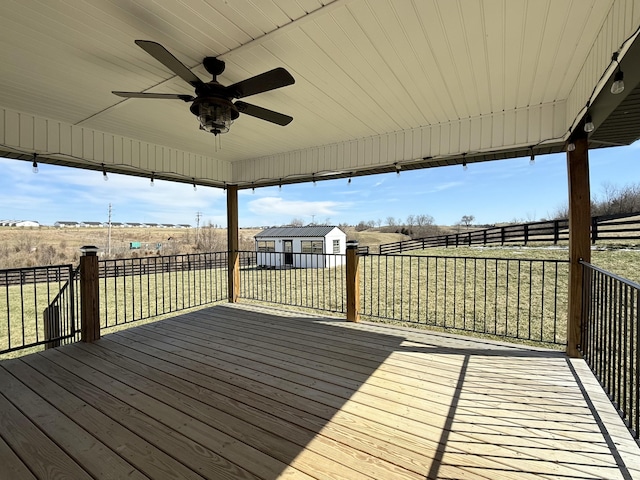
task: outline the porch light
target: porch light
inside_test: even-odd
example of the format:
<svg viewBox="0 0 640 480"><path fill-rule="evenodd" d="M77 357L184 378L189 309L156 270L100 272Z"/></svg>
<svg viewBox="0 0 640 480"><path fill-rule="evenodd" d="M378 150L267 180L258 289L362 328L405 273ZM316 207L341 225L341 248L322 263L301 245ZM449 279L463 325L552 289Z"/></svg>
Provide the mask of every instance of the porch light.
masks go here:
<svg viewBox="0 0 640 480"><path fill-rule="evenodd" d="M618 60L619 54L618 50L612 54L611 62L617 62L617 70L614 76L614 81L612 85L610 90L612 94L621 94L624 90L624 75L620 67L620 63Z"/></svg>
<svg viewBox="0 0 640 480"><path fill-rule="evenodd" d="M585 118L584 130L587 134L588 133L592 132L595 128L595 127L593 123L591 115L588 112Z"/></svg>
<svg viewBox="0 0 640 480"><path fill-rule="evenodd" d="M154 187L154 172L151 173L150 182L150 186L153 187Z"/></svg>
<svg viewBox="0 0 640 480"><path fill-rule="evenodd" d="M467 171L468 169L467 163L466 160L466 153L463 153L462 156L463 159L462 162L463 171Z"/></svg>
<svg viewBox="0 0 640 480"><path fill-rule="evenodd" d="M618 70L616 72L614 76L614 81L612 85L610 90L612 94L619 94L623 92L624 90L624 75L619 66L618 65Z"/></svg>
<svg viewBox="0 0 640 480"><path fill-rule="evenodd" d="M530 151L531 151L529 164L532 166L535 165L535 155L533 149L533 147L530 147Z"/></svg>
<svg viewBox="0 0 640 480"><path fill-rule="evenodd" d="M402 167L397 162L395 163L394 164L396 171L397 175L400 176L400 171Z"/></svg>
<svg viewBox="0 0 640 480"><path fill-rule="evenodd" d="M103 179L105 182L108 181L108 176L106 171L105 164L103 163L101 164L102 168Z"/></svg>
<svg viewBox="0 0 640 480"><path fill-rule="evenodd" d="M193 184L192 182L193 190L196 191L197 191L197 186L195 182L195 178L192 178L192 180Z"/></svg>
<svg viewBox="0 0 640 480"><path fill-rule="evenodd" d="M32 166L32 171L34 174L38 173L38 165L36 159L36 155L34 154Z"/></svg>

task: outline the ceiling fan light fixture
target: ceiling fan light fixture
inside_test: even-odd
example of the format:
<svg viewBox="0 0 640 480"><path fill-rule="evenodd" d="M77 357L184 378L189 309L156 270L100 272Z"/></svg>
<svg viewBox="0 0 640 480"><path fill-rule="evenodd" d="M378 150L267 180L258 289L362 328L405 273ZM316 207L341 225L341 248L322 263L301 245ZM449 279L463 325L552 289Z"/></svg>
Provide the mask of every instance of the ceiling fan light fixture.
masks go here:
<svg viewBox="0 0 640 480"><path fill-rule="evenodd" d="M228 100L221 98L203 99L196 99L191 106L191 110L197 117L200 123L200 129L216 135L228 132L232 123L239 115L238 111L234 105Z"/></svg>

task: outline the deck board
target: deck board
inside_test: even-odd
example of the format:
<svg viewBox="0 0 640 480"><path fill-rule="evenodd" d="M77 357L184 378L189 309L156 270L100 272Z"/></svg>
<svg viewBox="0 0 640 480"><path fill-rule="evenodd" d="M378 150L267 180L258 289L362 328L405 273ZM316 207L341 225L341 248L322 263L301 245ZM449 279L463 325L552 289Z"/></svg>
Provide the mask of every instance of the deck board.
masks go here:
<svg viewBox="0 0 640 480"><path fill-rule="evenodd" d="M563 353L371 323L352 324L335 318L312 316L253 306L220 305L107 335L95 344L76 344L0 362L0 460L13 478L51 478L312 479L420 479L429 478L502 479L553 478L631 478L638 473L640 450L632 440L622 448L626 465L618 465Z"/></svg>

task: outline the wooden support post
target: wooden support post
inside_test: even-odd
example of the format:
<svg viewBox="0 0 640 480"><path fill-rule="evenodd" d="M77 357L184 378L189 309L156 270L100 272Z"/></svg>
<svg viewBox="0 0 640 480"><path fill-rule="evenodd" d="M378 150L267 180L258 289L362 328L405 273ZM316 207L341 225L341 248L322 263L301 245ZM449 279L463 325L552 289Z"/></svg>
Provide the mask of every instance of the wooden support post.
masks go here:
<svg viewBox="0 0 640 480"><path fill-rule="evenodd" d="M360 311L360 292L359 273L358 242L356 241L348 241L346 249L346 283L347 305L347 321L358 322L360 318L359 309Z"/></svg>
<svg viewBox="0 0 640 480"><path fill-rule="evenodd" d="M579 349L581 334L581 327L583 312L583 274L580 259L589 262L591 258L590 243L590 229L591 217L588 155L588 144L586 135L581 138L574 139L575 150L567 152L569 207L569 280L567 326L567 355L571 357L580 357Z"/></svg>
<svg viewBox="0 0 640 480"><path fill-rule="evenodd" d="M99 272L97 252L98 248L94 246L85 246L80 249L82 253L80 260L80 290L81 312L81 340L84 342L92 342L100 338L99 299Z"/></svg>
<svg viewBox="0 0 640 480"><path fill-rule="evenodd" d="M238 202L238 186L227 186L227 223L228 257L228 297L230 303L238 303L240 292L240 278L239 245Z"/></svg>

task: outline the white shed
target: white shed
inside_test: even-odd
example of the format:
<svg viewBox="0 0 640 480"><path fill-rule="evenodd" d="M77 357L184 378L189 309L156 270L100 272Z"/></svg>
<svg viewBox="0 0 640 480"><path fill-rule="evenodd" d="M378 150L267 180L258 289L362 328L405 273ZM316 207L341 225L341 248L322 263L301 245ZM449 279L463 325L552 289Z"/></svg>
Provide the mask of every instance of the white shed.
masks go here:
<svg viewBox="0 0 640 480"><path fill-rule="evenodd" d="M341 265L346 262L346 235L340 228L333 226L309 226L305 227L280 227L268 228L255 235L258 268L326 268Z"/></svg>

